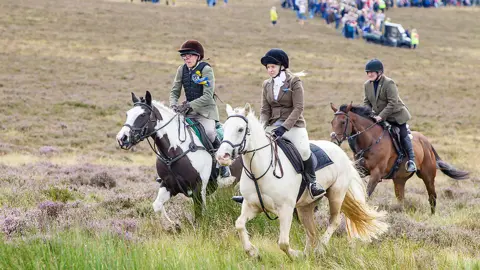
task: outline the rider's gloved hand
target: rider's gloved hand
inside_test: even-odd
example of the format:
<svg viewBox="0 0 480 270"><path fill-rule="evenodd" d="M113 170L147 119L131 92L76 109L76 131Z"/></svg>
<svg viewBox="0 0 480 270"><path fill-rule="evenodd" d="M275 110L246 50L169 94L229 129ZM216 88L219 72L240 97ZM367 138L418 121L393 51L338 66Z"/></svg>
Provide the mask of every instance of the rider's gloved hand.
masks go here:
<svg viewBox="0 0 480 270"><path fill-rule="evenodd" d="M192 109L190 103L187 101L183 102L178 108L178 111L181 113L186 114Z"/></svg>
<svg viewBox="0 0 480 270"><path fill-rule="evenodd" d="M179 111L179 106L175 104L173 105L171 105L171 109L175 112L178 113Z"/></svg>
<svg viewBox="0 0 480 270"><path fill-rule="evenodd" d="M282 137L287 130L285 127L281 126L273 130L273 133L276 138L278 138Z"/></svg>

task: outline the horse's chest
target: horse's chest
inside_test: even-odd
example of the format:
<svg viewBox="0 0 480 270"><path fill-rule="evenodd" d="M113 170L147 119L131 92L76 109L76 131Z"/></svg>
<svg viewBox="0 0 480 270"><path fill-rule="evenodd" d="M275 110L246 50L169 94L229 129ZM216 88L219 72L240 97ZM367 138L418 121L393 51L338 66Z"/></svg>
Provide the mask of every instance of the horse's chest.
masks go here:
<svg viewBox="0 0 480 270"><path fill-rule="evenodd" d="M156 166L158 175L162 180L162 186L164 186L174 195L181 193L187 195L189 189L191 191L195 189L201 180L200 176L197 170L193 167L188 158L184 156L169 166L157 158Z"/></svg>

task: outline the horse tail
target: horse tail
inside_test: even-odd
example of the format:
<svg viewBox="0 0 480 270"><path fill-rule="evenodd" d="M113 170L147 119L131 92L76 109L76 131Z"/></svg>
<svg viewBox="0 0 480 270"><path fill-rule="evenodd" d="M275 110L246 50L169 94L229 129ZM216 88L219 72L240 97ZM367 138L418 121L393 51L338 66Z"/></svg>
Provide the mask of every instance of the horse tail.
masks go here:
<svg viewBox="0 0 480 270"><path fill-rule="evenodd" d="M386 217L386 212L382 211L380 212L370 206L366 202L366 191L365 184L353 165L346 170L347 175L345 176L352 179L350 186L347 192L341 208L342 212L345 214L346 220L346 228L349 238L358 238L364 241L369 242L379 237L379 236L387 231L389 225L382 220Z"/></svg>
<svg viewBox="0 0 480 270"><path fill-rule="evenodd" d="M469 172L460 170L453 167L453 166L442 160L432 145L432 150L435 156L437 166L444 174L454 179L459 180L463 180L468 178L469 176Z"/></svg>

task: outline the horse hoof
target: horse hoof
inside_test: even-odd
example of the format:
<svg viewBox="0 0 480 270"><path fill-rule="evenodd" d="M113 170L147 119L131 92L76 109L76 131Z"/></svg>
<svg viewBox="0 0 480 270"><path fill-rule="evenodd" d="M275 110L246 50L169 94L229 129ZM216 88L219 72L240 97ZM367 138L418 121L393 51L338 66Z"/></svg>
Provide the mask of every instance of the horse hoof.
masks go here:
<svg viewBox="0 0 480 270"><path fill-rule="evenodd" d="M295 259L302 258L304 257L304 253L298 250L291 250L289 253L291 259Z"/></svg>
<svg viewBox="0 0 480 270"><path fill-rule="evenodd" d="M230 176L228 177L223 178L219 177L220 178L216 181L218 182L218 187L221 188L225 188L230 186L235 182L236 178L234 176Z"/></svg>
<svg viewBox="0 0 480 270"><path fill-rule="evenodd" d="M316 256L323 256L326 252L326 250L323 245L320 245L316 248L315 248L314 252Z"/></svg>
<svg viewBox="0 0 480 270"><path fill-rule="evenodd" d="M172 223L174 224L170 224L165 227L165 230L169 233L180 233L182 229L180 224L176 223Z"/></svg>
<svg viewBox="0 0 480 270"><path fill-rule="evenodd" d="M261 257L259 255L258 249L256 247L252 246L252 248L246 251L247 255L249 255L249 257L253 258L257 258Z"/></svg>

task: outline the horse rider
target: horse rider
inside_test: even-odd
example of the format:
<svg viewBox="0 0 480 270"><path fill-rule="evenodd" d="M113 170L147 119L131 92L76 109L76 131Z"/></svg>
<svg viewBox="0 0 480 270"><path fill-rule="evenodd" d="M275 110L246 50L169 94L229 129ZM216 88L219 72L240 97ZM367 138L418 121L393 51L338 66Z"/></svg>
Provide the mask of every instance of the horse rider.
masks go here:
<svg viewBox="0 0 480 270"><path fill-rule="evenodd" d="M376 115L374 117L377 122L386 121L390 124L399 128L400 130L401 143L406 151L409 159L406 165L406 170L409 172L416 172L415 156L411 140L408 133L407 126L407 122L411 117L410 113L408 109L401 99L398 92L397 86L392 79L384 75L384 68L382 62L377 59L371 59L366 65L365 69L368 79L364 84L364 106L370 107Z"/></svg>
<svg viewBox="0 0 480 270"><path fill-rule="evenodd" d="M201 43L196 40L188 40L183 43L178 51L185 64L178 67L170 94L170 106L175 112L179 112L183 114L187 117L198 121L203 127L208 138L216 150L220 145L220 141L217 137L216 125L216 121L219 121L219 115L217 106L214 98L215 90L215 79L213 69L207 62L203 61L204 55L204 49ZM220 166L220 171L221 177L230 177L230 172L229 167ZM179 98L181 94L182 86L185 92L186 100L181 104L179 104Z"/></svg>
<svg viewBox="0 0 480 270"><path fill-rule="evenodd" d="M289 70L289 58L285 51L275 48L268 51L261 59L261 64L264 65L270 78L264 81L263 86L261 105L261 112L260 121L264 124L266 131L270 131L278 138L283 137L291 141L295 146L299 152L303 161L306 177L312 197L323 195L325 191L321 186L317 187L314 161L310 147L308 133L306 127L306 122L303 116L304 104L304 90L302 82L298 76Z"/></svg>

